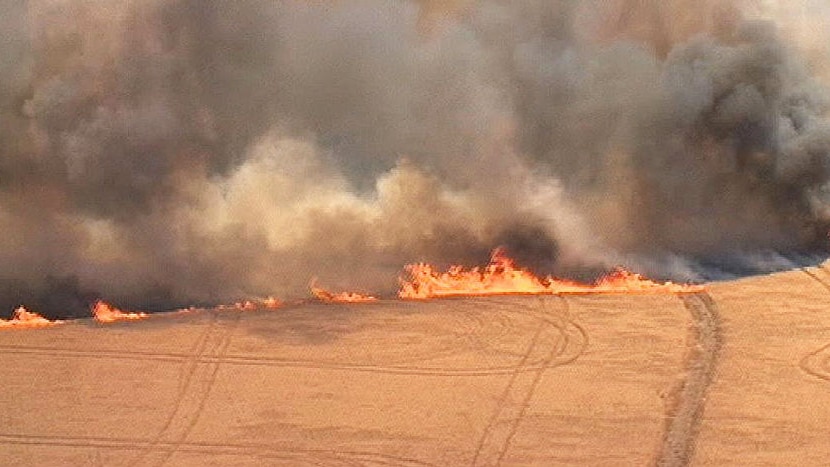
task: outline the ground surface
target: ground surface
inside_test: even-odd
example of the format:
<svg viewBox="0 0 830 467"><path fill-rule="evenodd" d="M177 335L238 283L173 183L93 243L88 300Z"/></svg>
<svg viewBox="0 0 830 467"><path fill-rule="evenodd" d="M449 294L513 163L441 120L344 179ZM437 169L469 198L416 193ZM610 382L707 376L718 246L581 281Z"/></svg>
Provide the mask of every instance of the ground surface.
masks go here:
<svg viewBox="0 0 830 467"><path fill-rule="evenodd" d="M611 295L470 298L420 302L393 301L349 306L312 304L267 311L202 311L154 316L147 320L103 325L83 320L47 329L1 331L0 465L14 465L685 465L826 465L830 455L830 271L812 268L712 285L703 294L639 296Z"/></svg>

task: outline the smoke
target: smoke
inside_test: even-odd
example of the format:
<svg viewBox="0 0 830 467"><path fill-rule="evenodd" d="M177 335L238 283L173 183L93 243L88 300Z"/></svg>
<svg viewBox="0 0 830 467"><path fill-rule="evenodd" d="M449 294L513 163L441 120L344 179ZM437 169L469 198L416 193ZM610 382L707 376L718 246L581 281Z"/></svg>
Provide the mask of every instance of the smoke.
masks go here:
<svg viewBox="0 0 830 467"><path fill-rule="evenodd" d="M98 295L126 307L157 309L273 295L304 296L311 276L328 286L390 293L403 264L418 261L445 264L482 262L493 246L506 245L520 261L544 273L589 274L622 263L654 276L682 279L709 277L729 264L781 267L780 255L809 252L823 245L830 222L830 134L826 27L830 12L822 2L717 1L426 1L356 0L347 2L159 0L1 0L0 75L0 310L23 304L56 316L78 314Z"/></svg>

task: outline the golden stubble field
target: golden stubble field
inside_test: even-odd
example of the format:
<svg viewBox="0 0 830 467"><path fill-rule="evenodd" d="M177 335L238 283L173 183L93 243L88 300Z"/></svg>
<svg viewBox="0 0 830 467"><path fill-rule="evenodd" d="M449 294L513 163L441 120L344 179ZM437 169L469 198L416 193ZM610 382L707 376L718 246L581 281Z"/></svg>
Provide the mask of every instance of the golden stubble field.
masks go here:
<svg viewBox="0 0 830 467"><path fill-rule="evenodd" d="M304 303L273 310L198 310L106 325L86 319L48 328L0 331L0 349L4 357L0 372L0 465L442 465L826 465L830 453L830 269L817 267L708 285L705 292L693 294L628 295L504 296L418 301L387 301L349 305Z"/></svg>

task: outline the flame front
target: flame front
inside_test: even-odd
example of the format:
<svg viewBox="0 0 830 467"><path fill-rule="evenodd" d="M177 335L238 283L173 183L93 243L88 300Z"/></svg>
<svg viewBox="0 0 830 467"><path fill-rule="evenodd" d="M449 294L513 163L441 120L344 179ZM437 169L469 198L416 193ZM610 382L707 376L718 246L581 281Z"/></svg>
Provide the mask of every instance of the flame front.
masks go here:
<svg viewBox="0 0 830 467"><path fill-rule="evenodd" d="M22 305L15 310L11 319L9 320L0 319L0 329L23 328L33 328L50 326L62 323L63 321L47 319L37 313L28 311Z"/></svg>
<svg viewBox="0 0 830 467"><path fill-rule="evenodd" d="M640 275L621 268L602 278L594 284L583 284L572 281L554 278L550 276L541 279L530 272L517 267L512 259L506 256L503 249L497 248L491 255L490 263L482 269L476 268L465 270L460 266L451 266L447 272L437 272L431 265L422 263L409 265L405 267L411 279L401 281L400 297L406 299L422 299L453 296L512 294L563 294L596 293L689 293L701 291L704 287L696 285L678 284L670 282L660 283L644 278Z"/></svg>
<svg viewBox="0 0 830 467"><path fill-rule="evenodd" d="M263 308L270 309L276 309L283 306L283 302L276 298L270 296L264 299L255 301L249 300L243 300L236 302L232 305L221 304L217 306L217 309L222 310L252 311Z"/></svg>
<svg viewBox="0 0 830 467"><path fill-rule="evenodd" d="M100 300L95 302L91 309L95 320L102 323L109 323L124 320L136 320L148 317L148 313L138 312L124 312L103 301Z"/></svg>
<svg viewBox="0 0 830 467"><path fill-rule="evenodd" d="M665 282L657 282L643 277L639 274L629 271L619 266L615 271L601 278L595 285L591 286L590 292L598 293L602 292L609 293L693 293L705 290L705 286L692 284L680 284L669 281Z"/></svg>
<svg viewBox="0 0 830 467"><path fill-rule="evenodd" d="M316 281L312 280L310 287L311 291L316 298L323 302L332 303L358 303L373 302L378 300L376 297L354 292L344 292L334 293L320 287L316 286Z"/></svg>
<svg viewBox="0 0 830 467"><path fill-rule="evenodd" d="M681 284L653 281L620 267L592 284L585 284L551 277L539 278L532 273L516 266L513 260L506 255L503 249L498 248L493 251L489 264L484 267L467 270L460 266L452 266L445 272L439 272L433 266L423 263L407 265L405 269L410 276L409 280L401 279L401 287L398 294L402 299L424 299L454 296L464 296L510 294L577 294L600 293L692 293L704 290L703 285ZM0 319L0 329L45 327L64 322L50 320L21 306L15 310L11 320ZM99 299L91 308L95 320L102 323L126 320L137 320L147 318L149 314L142 312L125 312ZM353 292L332 292L317 286L313 280L309 287L316 298L326 303L360 303L377 301L377 297ZM244 300L231 305L219 305L218 309L254 310L262 308L274 309L282 307L284 302L272 297L255 301Z"/></svg>
<svg viewBox="0 0 830 467"><path fill-rule="evenodd" d="M279 308L283 306L283 302L276 298L270 296L264 299L263 299L261 303L265 308L270 309L275 309Z"/></svg>

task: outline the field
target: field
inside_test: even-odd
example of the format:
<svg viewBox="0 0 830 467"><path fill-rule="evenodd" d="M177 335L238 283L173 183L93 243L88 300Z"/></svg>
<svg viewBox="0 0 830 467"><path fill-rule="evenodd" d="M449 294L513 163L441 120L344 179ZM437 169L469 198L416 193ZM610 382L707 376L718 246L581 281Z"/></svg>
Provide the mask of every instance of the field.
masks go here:
<svg viewBox="0 0 830 467"><path fill-rule="evenodd" d="M7 465L684 465L826 465L830 450L830 269L817 267L706 285L706 291L688 294L604 294L472 297L419 301L386 301L347 305L308 302L272 310L200 310L156 315L144 320L106 324L84 319L45 329L0 331L0 349L5 357L0 372L0 463Z"/></svg>

